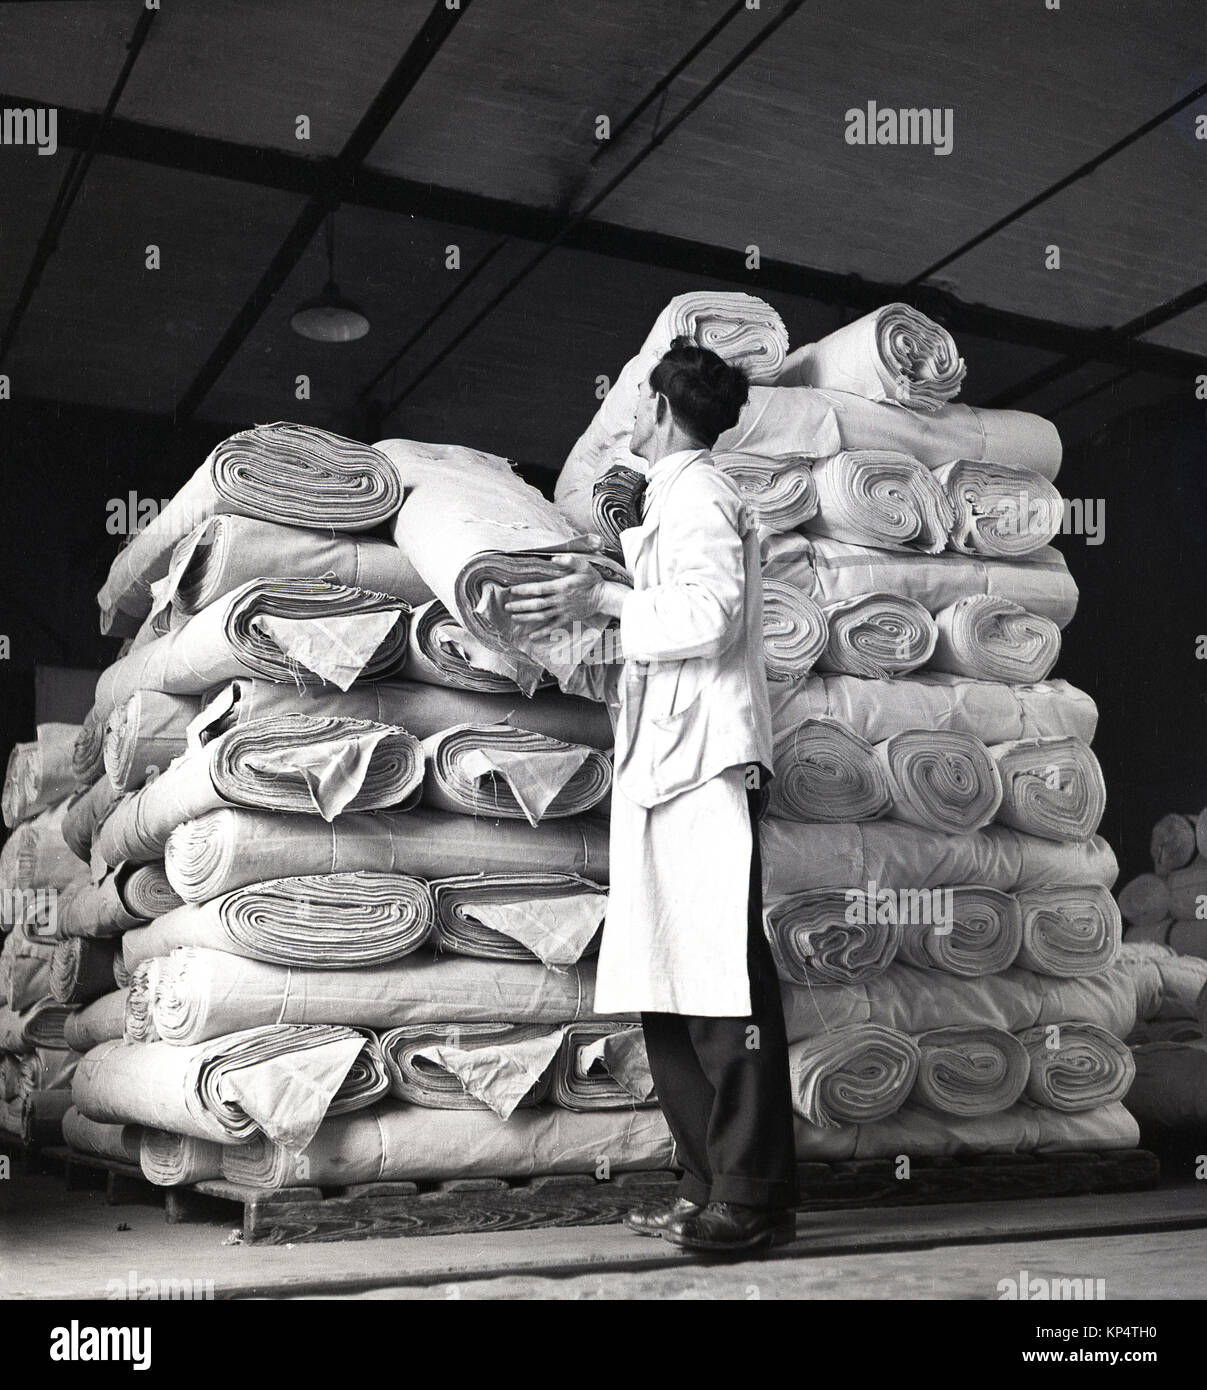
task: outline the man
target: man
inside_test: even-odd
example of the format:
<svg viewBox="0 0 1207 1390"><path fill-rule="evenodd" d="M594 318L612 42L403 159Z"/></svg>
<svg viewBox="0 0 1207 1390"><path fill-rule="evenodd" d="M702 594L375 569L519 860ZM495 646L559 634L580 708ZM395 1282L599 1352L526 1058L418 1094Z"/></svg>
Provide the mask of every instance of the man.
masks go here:
<svg viewBox="0 0 1207 1390"><path fill-rule="evenodd" d="M596 1011L641 1013L652 1076L685 1172L673 1204L628 1215L630 1228L701 1253L748 1255L792 1237L796 1190L793 1127L784 1021L776 973L762 926L761 870L757 826L760 785L770 776L771 736L762 639L762 597L756 525L732 483L714 467L708 454L720 433L734 426L748 393L742 372L686 340L678 340L653 369L636 411L631 449L649 464L644 520L620 535L634 589L601 578L581 554L558 557L566 577L513 588L506 606L523 631L545 635L601 612L618 618L623 665L580 667L564 688L607 700L617 734L610 836L610 894L597 972Z"/></svg>

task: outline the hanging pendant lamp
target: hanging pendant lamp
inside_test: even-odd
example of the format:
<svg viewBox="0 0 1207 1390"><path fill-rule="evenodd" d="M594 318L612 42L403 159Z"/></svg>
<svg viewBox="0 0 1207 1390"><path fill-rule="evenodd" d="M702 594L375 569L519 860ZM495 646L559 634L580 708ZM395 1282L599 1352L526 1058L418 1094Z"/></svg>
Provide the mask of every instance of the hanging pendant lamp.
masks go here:
<svg viewBox="0 0 1207 1390"><path fill-rule="evenodd" d="M326 249L328 268L327 283L319 295L300 304L291 317L290 324L293 331L306 338L316 341L338 343L353 341L366 335L370 329L370 321L359 306L342 296L334 277L334 235L333 214L328 214L326 222Z"/></svg>

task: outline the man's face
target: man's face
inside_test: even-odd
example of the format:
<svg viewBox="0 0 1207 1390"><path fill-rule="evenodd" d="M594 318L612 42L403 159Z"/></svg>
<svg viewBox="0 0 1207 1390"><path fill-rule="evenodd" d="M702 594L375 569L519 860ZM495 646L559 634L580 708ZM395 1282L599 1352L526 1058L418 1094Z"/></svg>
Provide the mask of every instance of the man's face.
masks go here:
<svg viewBox="0 0 1207 1390"><path fill-rule="evenodd" d="M658 396L647 380L643 385L638 396L630 448L632 453L648 460L648 449L655 437Z"/></svg>

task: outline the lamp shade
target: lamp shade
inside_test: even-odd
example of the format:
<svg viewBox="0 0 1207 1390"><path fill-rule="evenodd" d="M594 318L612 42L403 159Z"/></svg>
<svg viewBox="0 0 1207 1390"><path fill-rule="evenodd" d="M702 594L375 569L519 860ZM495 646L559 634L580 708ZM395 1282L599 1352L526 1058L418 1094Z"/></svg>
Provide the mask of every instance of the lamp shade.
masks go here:
<svg viewBox="0 0 1207 1390"><path fill-rule="evenodd" d="M336 283L331 279L318 296L300 304L291 317L291 328L300 335L309 339L326 342L349 342L365 336L370 331L370 322L361 308L342 296Z"/></svg>

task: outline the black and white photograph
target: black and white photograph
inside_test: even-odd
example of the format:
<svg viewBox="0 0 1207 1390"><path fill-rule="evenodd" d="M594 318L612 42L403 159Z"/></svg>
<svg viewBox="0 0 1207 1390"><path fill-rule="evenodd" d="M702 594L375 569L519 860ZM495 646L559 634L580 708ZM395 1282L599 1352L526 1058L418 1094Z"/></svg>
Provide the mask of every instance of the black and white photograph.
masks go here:
<svg viewBox="0 0 1207 1390"><path fill-rule="evenodd" d="M6 1364L40 1383L67 1363L180 1376L234 1335L244 1375L317 1374L311 1302L338 1303L342 1384L372 1373L348 1348L380 1344L380 1302L820 1302L827 1322L806 1344L871 1368L929 1345L959 1301L972 1369L1059 1362L1153 1369L1194 1347L1192 1310L1207 1282L1207 7L1183 0L0 0L0 1158L0 1279ZM471 1353L499 1356L477 1312L454 1308Z"/></svg>

